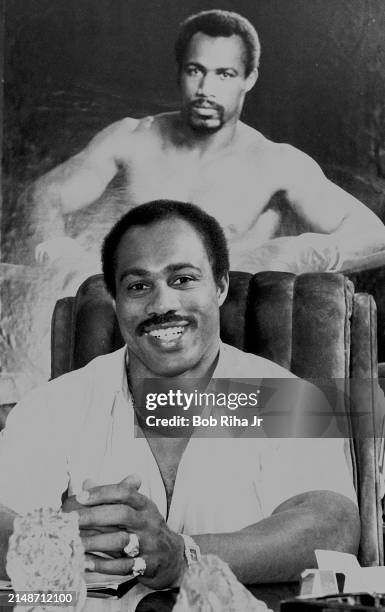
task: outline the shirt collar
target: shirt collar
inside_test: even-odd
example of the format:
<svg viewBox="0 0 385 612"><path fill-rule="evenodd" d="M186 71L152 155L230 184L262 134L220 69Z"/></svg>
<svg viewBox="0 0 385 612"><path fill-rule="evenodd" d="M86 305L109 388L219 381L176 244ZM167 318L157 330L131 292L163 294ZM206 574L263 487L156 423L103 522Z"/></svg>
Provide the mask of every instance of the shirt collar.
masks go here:
<svg viewBox="0 0 385 612"><path fill-rule="evenodd" d="M117 385L116 388L116 392L122 393L124 397L128 399L131 398L131 394L128 383L127 371L129 359L127 348L126 344L123 348L116 351L117 357L120 361L120 367L118 371L118 376L116 380ZM220 339L219 344L219 354L216 366L212 376L212 378L218 377L224 378L226 377L225 373L226 367L226 346Z"/></svg>

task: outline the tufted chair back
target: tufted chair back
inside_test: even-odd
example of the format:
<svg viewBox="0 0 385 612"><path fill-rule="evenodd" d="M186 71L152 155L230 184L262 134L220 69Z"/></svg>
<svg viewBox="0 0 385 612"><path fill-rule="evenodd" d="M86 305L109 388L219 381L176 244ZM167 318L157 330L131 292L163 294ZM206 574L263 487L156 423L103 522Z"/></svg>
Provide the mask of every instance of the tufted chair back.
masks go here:
<svg viewBox="0 0 385 612"><path fill-rule="evenodd" d="M221 336L224 341L242 350L266 357L289 369L298 376L307 379L342 379L350 392L345 409L350 418L351 427L350 452L354 479L359 501L361 520L361 540L359 558L361 564L366 566L383 564L382 517L379 478L380 437L360 435L360 420L354 417L355 406L363 406L374 416L377 370L376 313L374 300L368 294L355 294L353 283L341 274L317 273L299 275L283 272L261 272L253 276L243 272L231 272L229 296L221 310ZM86 280L79 289L76 296L62 299L57 302L52 321L52 378L81 367L98 355L109 353L120 347L123 343L110 298L104 286L102 276L96 275ZM358 381L371 381L371 385L365 385L365 397Z"/></svg>

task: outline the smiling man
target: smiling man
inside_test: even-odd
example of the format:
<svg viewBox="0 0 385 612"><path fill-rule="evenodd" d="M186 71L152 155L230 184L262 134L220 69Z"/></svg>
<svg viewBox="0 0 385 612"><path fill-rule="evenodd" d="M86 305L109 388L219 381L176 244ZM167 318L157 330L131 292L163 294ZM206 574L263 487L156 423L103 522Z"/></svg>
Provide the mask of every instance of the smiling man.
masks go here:
<svg viewBox="0 0 385 612"><path fill-rule="evenodd" d="M115 274L117 281L115 291L116 311L123 335L129 347L130 359L130 370L135 378L143 378L153 375L170 377L184 374L187 370L190 377L203 378L217 357L219 332L219 308L227 295L227 276L223 269L218 273L217 283L213 282L211 266L204 248L197 249L197 231L191 223L176 216L162 219L164 215L164 204L159 204L160 222L150 224L146 217L146 207L139 210L136 218L142 219L132 231L128 231L118 240L115 235L124 225L118 225L105 242L103 262L110 262L109 249L116 249L115 259L118 263ZM222 266L226 265L226 256L224 252ZM105 273L110 278L108 268L105 263ZM218 242L214 236L213 245ZM192 218L197 214L193 211Z"/></svg>
<svg viewBox="0 0 385 612"><path fill-rule="evenodd" d="M171 201L155 201L130 210L111 231L104 242L102 255L105 283L115 302L117 317L126 346L114 353L95 359L84 368L61 377L30 393L10 414L0 446L0 558L3 573L8 540L15 515L40 506L62 507L79 512L82 541L87 552L88 568L111 574L135 574L143 584L159 589L178 583L186 567L202 553L215 553L228 563L243 583L283 581L296 577L306 567L314 567L314 548L329 548L356 553L359 537L359 519L351 476L345 461L343 439L201 438L190 427L170 437L161 430L154 437L146 423L141 397L142 381L158 379L164 388L218 378L295 378L290 372L268 360L238 350L220 342L219 309L227 295L229 262L225 236L215 219L193 205ZM306 383L299 382L303 402ZM95 555L103 551L109 558Z"/></svg>
<svg viewBox="0 0 385 612"><path fill-rule="evenodd" d="M109 126L96 135L84 150L39 179L25 194L33 217L33 241L38 260L55 259L66 253L76 261L76 243L64 235L64 216L89 205L99 198L118 171L121 179L119 190L105 196L105 206L110 206L111 220L116 220L124 210L156 198L173 198L197 204L220 222L229 241L231 268L253 272L265 269L291 270L295 272L344 269L358 258L385 247L385 229L378 217L353 197L326 179L316 162L307 155L287 144L275 143L239 120L246 95L254 86L258 77L260 46L256 30L244 17L228 11L210 10L192 16L181 24L175 47L181 102L181 110L138 119L125 118Z"/></svg>

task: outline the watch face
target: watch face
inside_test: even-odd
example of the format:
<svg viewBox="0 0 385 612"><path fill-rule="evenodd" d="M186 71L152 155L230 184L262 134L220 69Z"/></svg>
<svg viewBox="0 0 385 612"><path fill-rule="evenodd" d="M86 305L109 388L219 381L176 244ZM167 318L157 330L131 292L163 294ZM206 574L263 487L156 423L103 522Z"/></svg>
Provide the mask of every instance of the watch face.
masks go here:
<svg viewBox="0 0 385 612"><path fill-rule="evenodd" d="M189 548L192 562L195 563L198 561L198 556L196 548Z"/></svg>
<svg viewBox="0 0 385 612"><path fill-rule="evenodd" d="M193 564L198 562L201 557L200 549L198 545L194 541L191 537L184 534L181 534L184 540L185 545L185 549L184 551L186 560L189 567Z"/></svg>

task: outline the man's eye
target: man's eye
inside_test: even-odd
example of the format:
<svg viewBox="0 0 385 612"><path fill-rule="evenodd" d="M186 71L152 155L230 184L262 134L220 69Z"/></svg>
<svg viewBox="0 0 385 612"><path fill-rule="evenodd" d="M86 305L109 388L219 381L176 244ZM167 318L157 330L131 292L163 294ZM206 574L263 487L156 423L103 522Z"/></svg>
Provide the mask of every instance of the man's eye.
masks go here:
<svg viewBox="0 0 385 612"><path fill-rule="evenodd" d="M234 75L232 73L228 72L223 72L219 74L222 79L227 79L233 77Z"/></svg>
<svg viewBox="0 0 385 612"><path fill-rule="evenodd" d="M189 284L194 282L195 279L193 277L187 276L180 276L173 281L173 285L177 285L177 286Z"/></svg>
<svg viewBox="0 0 385 612"><path fill-rule="evenodd" d="M138 292L143 291L149 287L146 284L139 282L135 283L127 286L127 288L126 288L128 292Z"/></svg>
<svg viewBox="0 0 385 612"><path fill-rule="evenodd" d="M185 70L187 75L192 76L197 76L200 72L198 68L194 67L187 67Z"/></svg>

